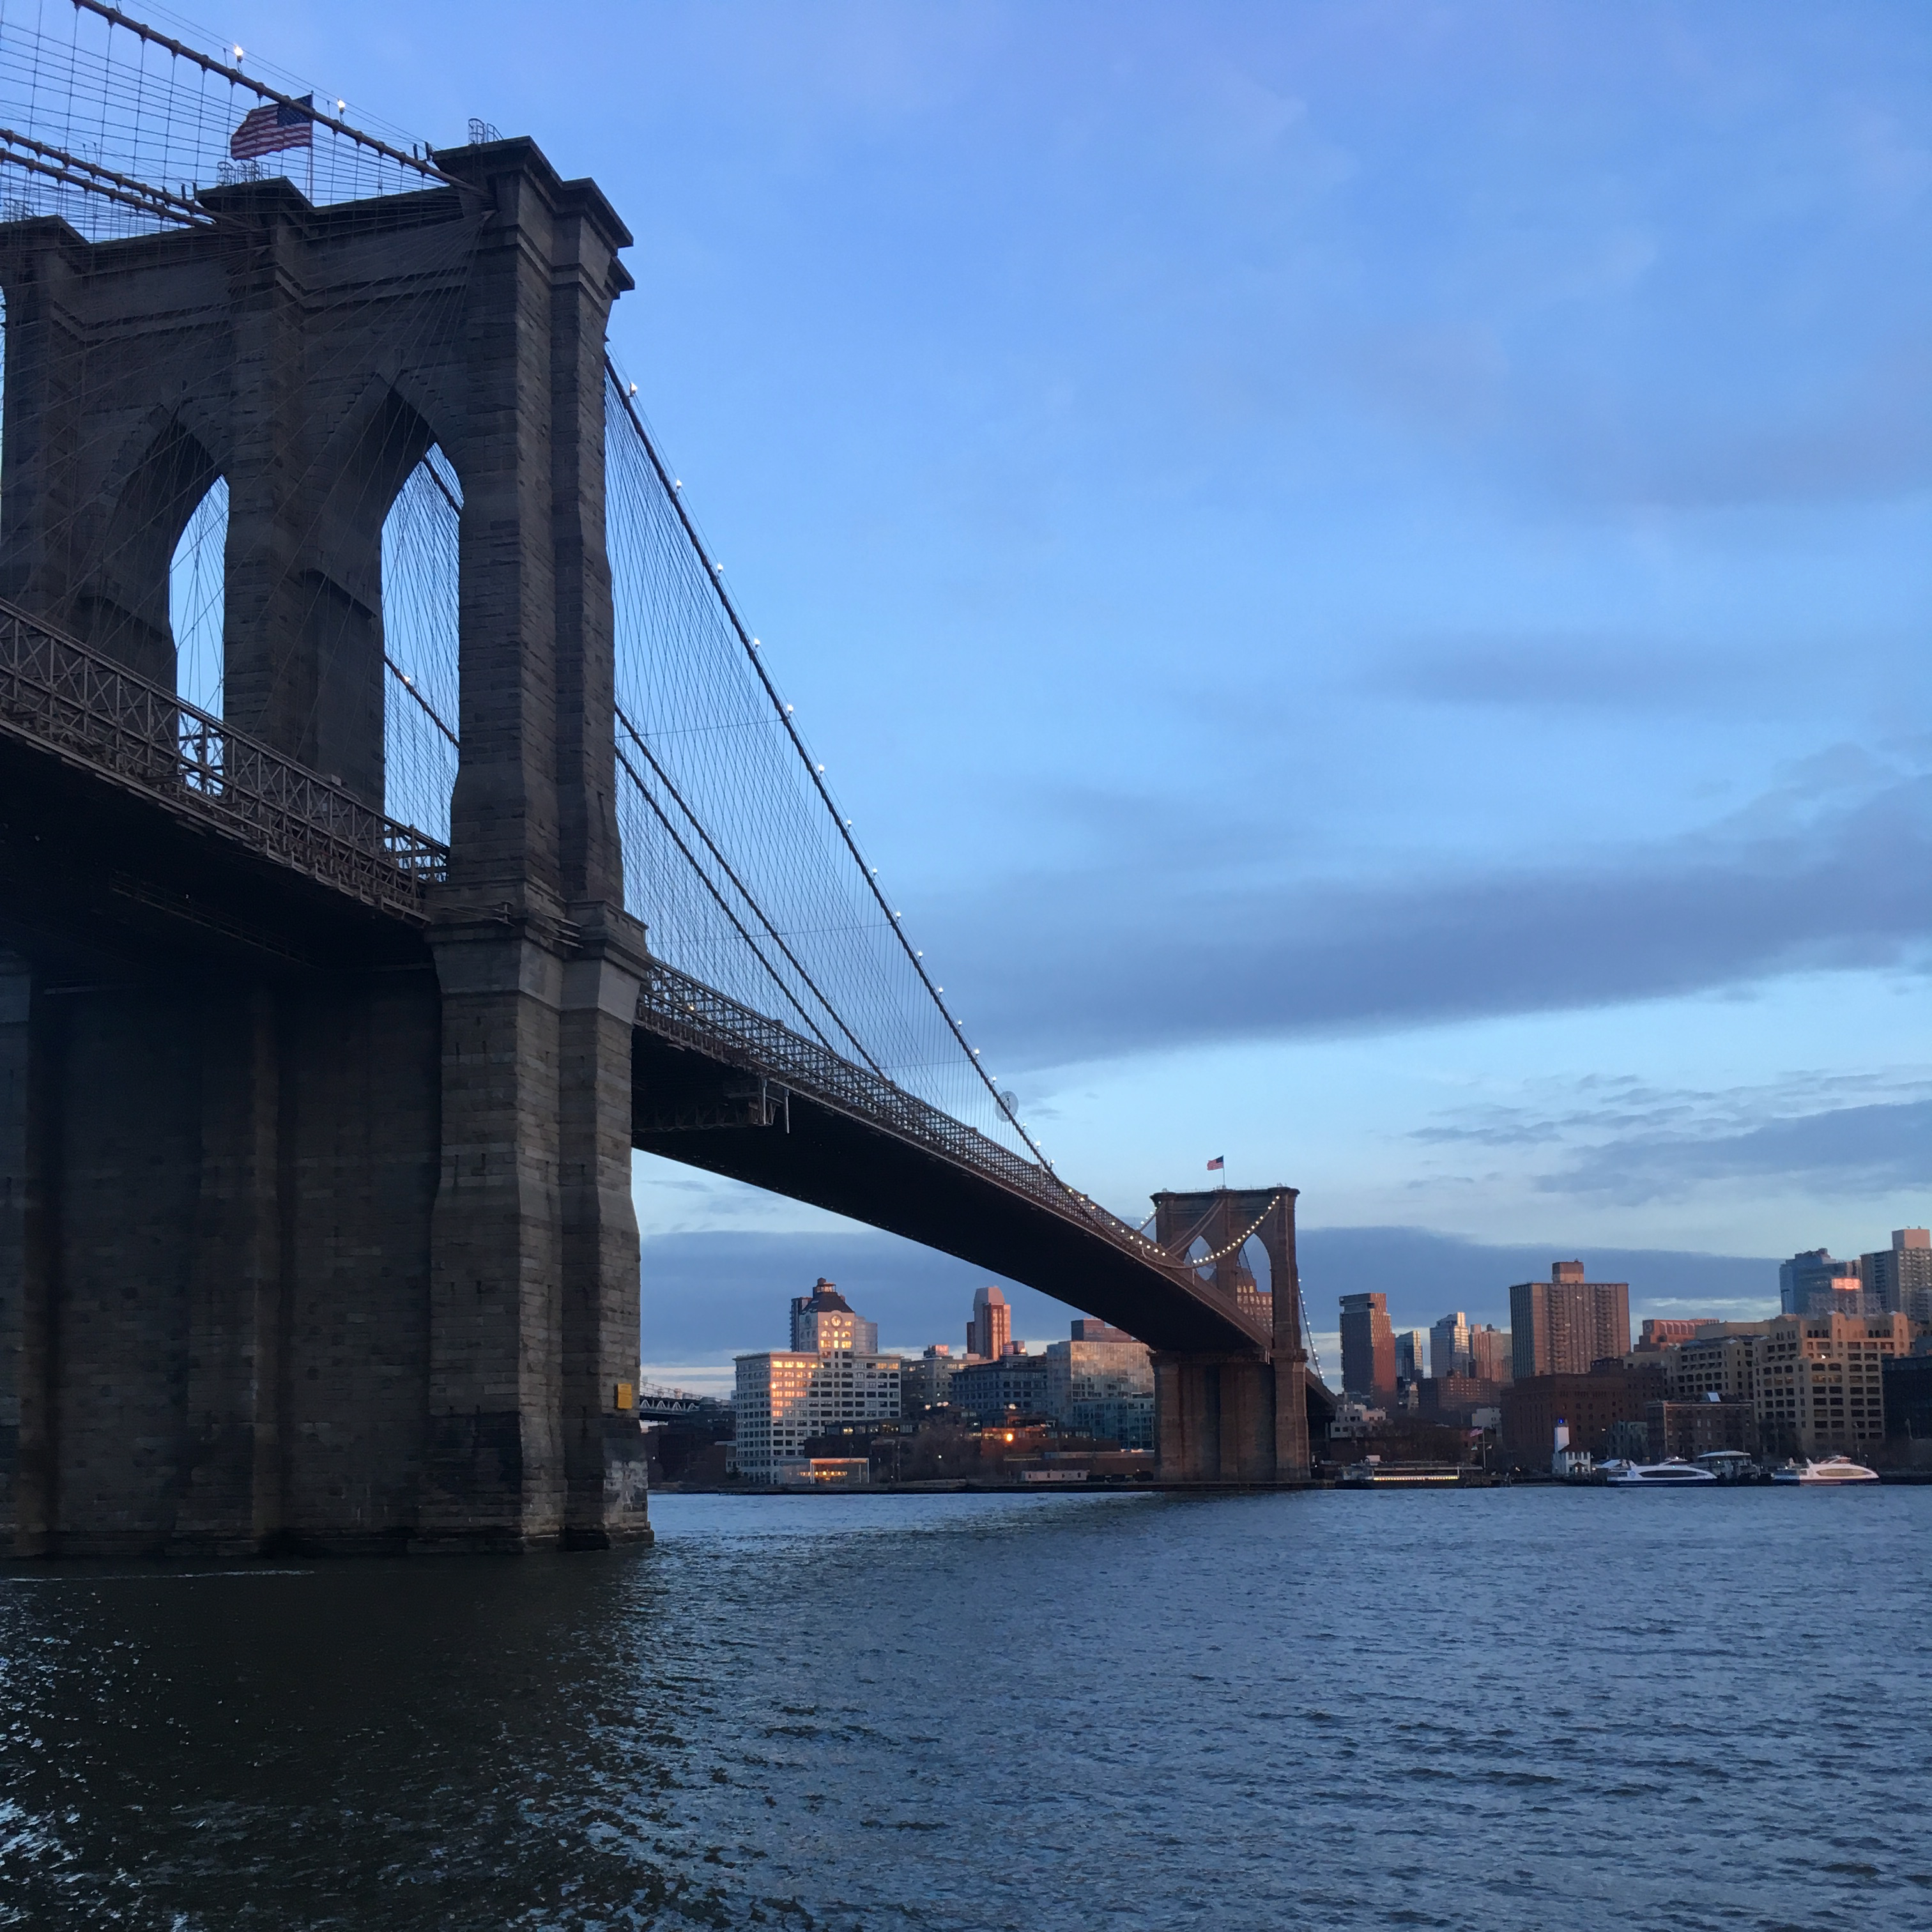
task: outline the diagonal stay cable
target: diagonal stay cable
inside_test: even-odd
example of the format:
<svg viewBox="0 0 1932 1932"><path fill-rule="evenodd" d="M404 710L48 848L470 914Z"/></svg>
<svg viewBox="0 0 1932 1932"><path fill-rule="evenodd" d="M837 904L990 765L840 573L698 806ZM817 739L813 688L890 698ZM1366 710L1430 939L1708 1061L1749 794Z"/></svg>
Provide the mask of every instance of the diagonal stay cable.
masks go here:
<svg viewBox="0 0 1932 1932"><path fill-rule="evenodd" d="M872 1070L882 1079L890 1078L814 980L727 858L621 706L613 705L618 721L715 860L800 977Z"/></svg>
<svg viewBox="0 0 1932 1932"><path fill-rule="evenodd" d="M1046 1171L1070 1194L1081 1196L1057 1174L980 1060L937 988L846 826L825 782L752 644L751 637L701 539L612 359L606 354L605 372L694 551L717 598L832 822L914 970L1001 1114L1021 1136Z"/></svg>
<svg viewBox="0 0 1932 1932"><path fill-rule="evenodd" d="M383 658L385 664L407 693L422 710L440 733L452 746L460 749L460 740L424 697L418 692L412 679L400 668L394 658L386 650Z"/></svg>
<svg viewBox="0 0 1932 1932"><path fill-rule="evenodd" d="M822 1046L836 1056L837 1052L816 1022L764 954L674 826L621 747L616 753L618 765L628 778L695 874L700 880L750 950Z"/></svg>

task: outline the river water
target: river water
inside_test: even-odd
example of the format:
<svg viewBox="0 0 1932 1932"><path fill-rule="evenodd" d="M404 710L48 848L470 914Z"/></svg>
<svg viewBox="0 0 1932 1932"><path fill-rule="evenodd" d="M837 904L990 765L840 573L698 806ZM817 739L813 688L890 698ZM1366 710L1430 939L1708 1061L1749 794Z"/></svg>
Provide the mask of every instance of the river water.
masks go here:
<svg viewBox="0 0 1932 1932"><path fill-rule="evenodd" d="M659 1497L655 1550L621 1556L298 1565L6 1567L0 1580L0 1924L54 1928L910 1927L945 1932L1200 1928L1858 1928L1932 1927L1932 1489L1873 1488L1852 1494L1765 1490L1666 1496L1544 1490L1252 1496Z"/></svg>

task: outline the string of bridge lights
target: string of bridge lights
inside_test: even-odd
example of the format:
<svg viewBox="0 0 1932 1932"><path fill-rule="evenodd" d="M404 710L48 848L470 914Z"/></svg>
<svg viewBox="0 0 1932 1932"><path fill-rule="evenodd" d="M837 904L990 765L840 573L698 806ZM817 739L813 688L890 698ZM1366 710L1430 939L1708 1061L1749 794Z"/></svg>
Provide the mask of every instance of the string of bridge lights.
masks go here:
<svg viewBox="0 0 1932 1932"><path fill-rule="evenodd" d="M1263 1223L1279 1204L1283 1196L1278 1192L1247 1229L1232 1243L1211 1253L1196 1258L1185 1258L1185 1265L1196 1269L1210 1265L1238 1251L1257 1232Z"/></svg>

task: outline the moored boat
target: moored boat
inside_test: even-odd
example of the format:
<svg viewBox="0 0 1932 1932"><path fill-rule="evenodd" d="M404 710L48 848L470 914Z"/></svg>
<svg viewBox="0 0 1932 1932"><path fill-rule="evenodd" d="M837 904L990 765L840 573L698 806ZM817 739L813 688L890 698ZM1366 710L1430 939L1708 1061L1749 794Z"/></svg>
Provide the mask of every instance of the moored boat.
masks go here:
<svg viewBox="0 0 1932 1932"><path fill-rule="evenodd" d="M1806 1485L1834 1485L1854 1483L1876 1482L1880 1480L1876 1472L1840 1454L1800 1465L1792 1462L1772 1472L1773 1482Z"/></svg>
<svg viewBox="0 0 1932 1932"><path fill-rule="evenodd" d="M1677 1459L1672 1459L1654 1465L1625 1462L1605 1466L1604 1481L1607 1486L1666 1488L1711 1485L1718 1480L1712 1471Z"/></svg>

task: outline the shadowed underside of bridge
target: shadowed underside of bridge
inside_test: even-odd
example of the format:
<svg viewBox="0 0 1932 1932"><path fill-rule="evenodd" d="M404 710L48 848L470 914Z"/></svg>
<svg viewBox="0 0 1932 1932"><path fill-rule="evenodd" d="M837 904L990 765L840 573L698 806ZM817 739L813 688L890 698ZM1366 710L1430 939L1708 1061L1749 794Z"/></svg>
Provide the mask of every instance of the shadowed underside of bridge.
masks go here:
<svg viewBox="0 0 1932 1932"><path fill-rule="evenodd" d="M404 153L82 0L104 100L164 84L172 112L130 121L128 152L68 153L8 100L0 160L31 188L0 223L6 369L0 501L0 1520L26 1552L605 1546L650 1534L634 1402L640 1294L629 1157L639 1148L806 1201L964 1258L1130 1330L1155 1348L1160 1468L1176 1480L1300 1480L1327 1394L1307 1374L1295 1286L1292 1190L1162 1198L1154 1240L1057 1177L963 1035L862 856L604 350L628 234L592 183L562 180L527 140ZM214 189L144 188L196 176L194 141L226 138L240 105L313 150L304 193L251 165ZM218 688L191 702L172 574L191 541L212 544ZM1272 1314L1237 1294L1233 1271L1251 1240L1268 1254Z"/></svg>

